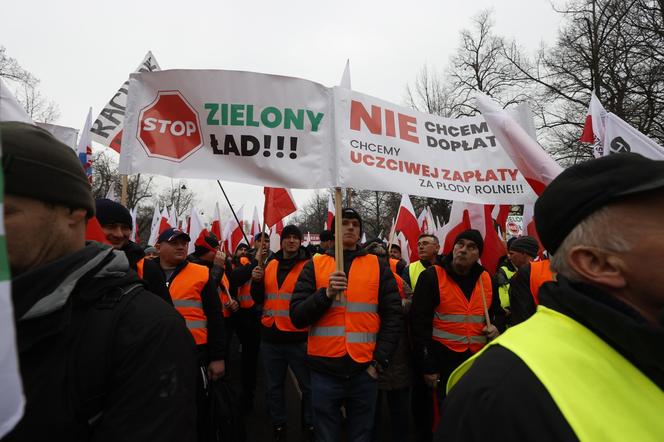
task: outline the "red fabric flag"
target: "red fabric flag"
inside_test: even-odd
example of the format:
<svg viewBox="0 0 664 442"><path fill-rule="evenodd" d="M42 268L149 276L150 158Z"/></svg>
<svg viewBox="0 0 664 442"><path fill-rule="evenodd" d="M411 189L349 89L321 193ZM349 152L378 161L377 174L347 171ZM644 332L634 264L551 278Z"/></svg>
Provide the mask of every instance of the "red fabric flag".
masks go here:
<svg viewBox="0 0 664 442"><path fill-rule="evenodd" d="M297 210L297 208L289 189L280 188L264 187L264 194L265 198L264 207L264 218L265 224L269 227L271 227L284 218Z"/></svg>
<svg viewBox="0 0 664 442"><path fill-rule="evenodd" d="M219 241L223 240L222 236L221 225L221 219L220 210L217 202L215 205L215 212L214 217L212 221L210 230L216 237Z"/></svg>
<svg viewBox="0 0 664 442"><path fill-rule="evenodd" d="M275 230L275 232L280 236L284 227L283 220L279 220L276 225Z"/></svg>
<svg viewBox="0 0 664 442"><path fill-rule="evenodd" d="M332 196L330 192L328 200L328 204L326 220L325 229L328 230L334 230L334 227L332 225L333 220L335 215L335 205Z"/></svg>
<svg viewBox="0 0 664 442"><path fill-rule="evenodd" d="M409 257L411 263L418 260L417 244L420 233L420 227L411 202L408 195L403 194L395 225L395 232L402 232L408 242L409 248Z"/></svg>
<svg viewBox="0 0 664 442"><path fill-rule="evenodd" d="M100 224L96 217L92 217L87 222L85 238L88 241L96 241L104 244L111 245L102 229Z"/></svg>

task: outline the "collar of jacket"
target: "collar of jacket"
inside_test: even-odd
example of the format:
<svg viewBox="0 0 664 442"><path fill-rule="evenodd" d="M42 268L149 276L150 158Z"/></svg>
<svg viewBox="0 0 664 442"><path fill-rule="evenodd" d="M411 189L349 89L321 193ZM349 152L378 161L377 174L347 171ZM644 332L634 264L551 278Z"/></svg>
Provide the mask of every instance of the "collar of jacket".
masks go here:
<svg viewBox="0 0 664 442"><path fill-rule="evenodd" d="M137 244L131 241L127 241L129 242L121 249L126 255L129 261L130 265L135 265L141 258L145 257L145 253L143 249Z"/></svg>
<svg viewBox="0 0 664 442"><path fill-rule="evenodd" d="M12 295L14 302L17 321L23 321L44 316L61 309L68 301L74 289L81 279L85 277L103 278L127 275L129 268L128 261L124 253L114 250L109 246L94 242L88 242L84 248L41 267L27 272L12 280Z"/></svg>
<svg viewBox="0 0 664 442"><path fill-rule="evenodd" d="M615 297L606 293L597 287L583 283L572 282L559 274L556 283L545 283L540 290L539 295L541 304L567 315L591 330L641 370L664 390L664 323L661 316L659 326L654 326L646 321L638 312Z"/></svg>

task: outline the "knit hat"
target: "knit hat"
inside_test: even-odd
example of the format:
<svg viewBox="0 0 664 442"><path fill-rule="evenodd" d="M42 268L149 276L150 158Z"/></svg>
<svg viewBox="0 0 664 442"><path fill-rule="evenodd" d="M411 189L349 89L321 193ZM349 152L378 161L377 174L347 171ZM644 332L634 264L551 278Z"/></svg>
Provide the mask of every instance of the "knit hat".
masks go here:
<svg viewBox="0 0 664 442"><path fill-rule="evenodd" d="M480 232L475 229L468 229L458 234L455 239L454 244L458 243L462 239L473 241L476 245L479 251L480 256L483 251L483 239Z"/></svg>
<svg viewBox="0 0 664 442"><path fill-rule="evenodd" d="M268 238L269 241L269 235L267 233L263 232L258 232L260 233L255 234L254 239L254 241L259 241L262 235Z"/></svg>
<svg viewBox="0 0 664 442"><path fill-rule="evenodd" d="M288 236L289 235L295 235L300 241L303 239L303 235L300 229L296 226L291 224L284 227L281 233L281 238L282 240Z"/></svg>
<svg viewBox="0 0 664 442"><path fill-rule="evenodd" d="M342 210L342 220L343 218L350 219L357 219L359 222L360 226L360 230L359 234L360 238L362 237L363 227L362 220L360 214L355 210L351 208L345 208L343 209ZM332 225L334 226L336 221L336 217L334 217L332 221Z"/></svg>
<svg viewBox="0 0 664 442"><path fill-rule="evenodd" d="M334 233L330 230L324 230L320 232L319 236L319 240L322 242L327 241L334 240Z"/></svg>
<svg viewBox="0 0 664 442"><path fill-rule="evenodd" d="M202 255L210 251L217 251L219 246L219 242L214 234L205 234L205 232L201 232L203 233L196 239L195 244L194 255Z"/></svg>
<svg viewBox="0 0 664 442"><path fill-rule="evenodd" d="M535 203L534 216L537 230L540 240L549 253L554 254L566 237L580 222L599 209L624 197L652 190L664 188L664 161L655 161L634 153L614 154L580 163L565 170L548 185Z"/></svg>
<svg viewBox="0 0 664 442"><path fill-rule="evenodd" d="M30 124L18 122L0 122L0 141L6 194L34 199L75 209L86 209L88 217L94 216L95 205L89 182L78 158L72 149L58 140L45 130Z"/></svg>
<svg viewBox="0 0 664 442"><path fill-rule="evenodd" d="M103 198L95 200L96 210L96 216L101 226L116 223L127 225L131 228L133 227L133 223L131 215L128 209L120 204L111 200Z"/></svg>
<svg viewBox="0 0 664 442"><path fill-rule="evenodd" d="M537 256L539 249L539 245L537 241L534 237L528 236L523 236L514 240L510 245L509 251L515 251L524 253L534 258Z"/></svg>

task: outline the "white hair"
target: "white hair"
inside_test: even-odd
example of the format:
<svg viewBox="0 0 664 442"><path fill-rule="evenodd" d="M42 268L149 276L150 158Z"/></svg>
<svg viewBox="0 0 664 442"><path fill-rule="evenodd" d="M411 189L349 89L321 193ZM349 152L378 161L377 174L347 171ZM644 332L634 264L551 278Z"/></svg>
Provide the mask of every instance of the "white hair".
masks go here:
<svg viewBox="0 0 664 442"><path fill-rule="evenodd" d="M550 266L552 270L574 281L586 281L571 265L568 260L569 254L574 247L583 246L596 247L605 250L616 252L627 252L631 247L631 243L627 238L627 232L616 227L616 217L612 215L610 207L606 206L594 212L575 226L565 238L555 253L550 259Z"/></svg>

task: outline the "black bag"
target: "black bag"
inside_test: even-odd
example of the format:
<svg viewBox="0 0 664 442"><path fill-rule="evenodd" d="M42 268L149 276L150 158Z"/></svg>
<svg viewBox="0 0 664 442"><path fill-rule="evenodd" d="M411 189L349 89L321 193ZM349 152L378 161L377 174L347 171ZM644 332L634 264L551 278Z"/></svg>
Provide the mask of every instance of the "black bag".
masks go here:
<svg viewBox="0 0 664 442"><path fill-rule="evenodd" d="M209 383L208 391L210 404L209 410L210 412L210 440L213 442L244 442L246 437L243 416L240 411L237 396L230 385L225 379Z"/></svg>

